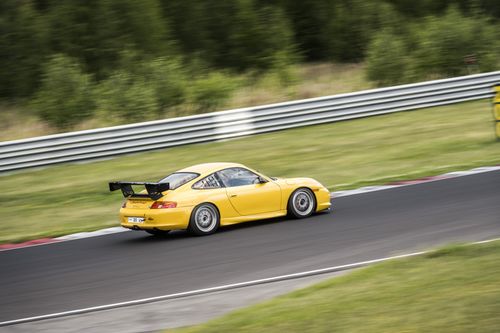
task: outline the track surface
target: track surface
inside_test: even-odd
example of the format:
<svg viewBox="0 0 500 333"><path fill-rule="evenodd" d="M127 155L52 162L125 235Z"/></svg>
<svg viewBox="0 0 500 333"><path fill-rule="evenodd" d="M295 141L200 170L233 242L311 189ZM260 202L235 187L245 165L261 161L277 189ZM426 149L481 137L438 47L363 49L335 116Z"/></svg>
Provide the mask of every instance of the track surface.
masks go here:
<svg viewBox="0 0 500 333"><path fill-rule="evenodd" d="M0 321L15 319L203 288L371 259L418 250L452 241L478 240L500 236L500 170L480 174L333 199L334 209L331 214L320 214L305 220L276 220L246 224L224 229L209 237L191 237L181 231L160 240L139 232L129 232L9 251L0 252Z"/></svg>

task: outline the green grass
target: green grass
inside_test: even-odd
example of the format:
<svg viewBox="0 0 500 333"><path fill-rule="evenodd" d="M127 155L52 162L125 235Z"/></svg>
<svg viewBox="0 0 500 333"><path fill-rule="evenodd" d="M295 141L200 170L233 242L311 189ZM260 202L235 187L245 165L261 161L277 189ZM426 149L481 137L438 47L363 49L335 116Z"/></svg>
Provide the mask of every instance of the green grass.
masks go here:
<svg viewBox="0 0 500 333"><path fill-rule="evenodd" d="M498 332L500 325L500 241L488 244L465 246L454 246L427 255L382 263L282 296L261 304L237 311L199 326L174 330L179 333L210 332L312 332L367 332L465 332Z"/></svg>
<svg viewBox="0 0 500 333"><path fill-rule="evenodd" d="M122 199L120 194L107 192L107 182L113 180L135 180L154 181L173 171L196 163L218 161L232 161L247 164L271 176L307 176L316 178L332 190L346 189L398 180L438 174L449 171L500 163L500 143L495 138L493 129L490 103L485 100L454 105L302 128L254 136L228 141L185 146L159 151L121 157L111 160L90 163L55 166L43 170L26 172L0 177L0 214L3 218L0 234L0 243L19 241L47 236L53 236L117 225L117 213Z"/></svg>

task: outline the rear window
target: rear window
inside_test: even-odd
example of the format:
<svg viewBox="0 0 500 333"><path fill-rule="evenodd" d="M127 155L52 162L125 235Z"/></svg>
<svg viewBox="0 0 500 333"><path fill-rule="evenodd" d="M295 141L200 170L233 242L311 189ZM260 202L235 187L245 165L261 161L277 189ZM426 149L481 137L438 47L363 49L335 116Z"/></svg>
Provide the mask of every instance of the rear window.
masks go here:
<svg viewBox="0 0 500 333"><path fill-rule="evenodd" d="M176 172L178 173L173 173L164 178L159 181L161 183L169 183L170 185L170 189L173 190L198 177L200 175L196 173L184 172Z"/></svg>
<svg viewBox="0 0 500 333"><path fill-rule="evenodd" d="M222 187L220 182L218 178L215 174L212 174L196 182L192 187L194 189L211 189L220 188Z"/></svg>

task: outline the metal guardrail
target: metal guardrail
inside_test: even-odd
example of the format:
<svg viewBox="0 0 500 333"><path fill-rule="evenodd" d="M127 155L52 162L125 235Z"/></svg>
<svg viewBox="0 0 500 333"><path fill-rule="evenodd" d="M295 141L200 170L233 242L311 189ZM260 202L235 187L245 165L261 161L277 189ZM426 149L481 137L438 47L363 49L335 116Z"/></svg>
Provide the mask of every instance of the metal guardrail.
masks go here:
<svg viewBox="0 0 500 333"><path fill-rule="evenodd" d="M0 143L0 173L10 171L59 163L96 159L181 145L219 140L298 127L397 112L493 97L492 85L500 81L500 71L487 73L364 91L282 103L155 121L45 136Z"/></svg>

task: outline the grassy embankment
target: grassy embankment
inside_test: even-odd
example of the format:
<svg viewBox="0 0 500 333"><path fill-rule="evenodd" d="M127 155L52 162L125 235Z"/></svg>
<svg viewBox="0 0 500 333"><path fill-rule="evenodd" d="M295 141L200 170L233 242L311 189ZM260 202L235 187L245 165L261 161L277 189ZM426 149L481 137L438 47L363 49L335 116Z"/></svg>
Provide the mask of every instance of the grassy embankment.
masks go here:
<svg viewBox="0 0 500 333"><path fill-rule="evenodd" d="M237 311L199 326L174 330L179 333L210 332L358 332L484 332L498 332L500 323L500 241L487 244L448 247L426 255L383 263L323 282L308 288L296 291L261 304Z"/></svg>
<svg viewBox="0 0 500 333"><path fill-rule="evenodd" d="M234 77L239 84L225 104L218 107L219 110L223 110L300 99L357 91L373 88L373 84L364 78L364 64L344 64L318 63L316 64L303 64L292 67L291 70L296 80L285 86L279 81L278 74L271 72L256 79L244 74ZM57 133L62 130L54 128L19 105L0 105L0 141L11 140ZM112 125L102 118L95 117L65 130L70 131L89 129ZM188 115L199 112L190 105L186 103L165 112L159 119Z"/></svg>
<svg viewBox="0 0 500 333"><path fill-rule="evenodd" d="M111 180L133 180L154 181L177 169L197 163L219 161L234 161L244 163L272 176L307 176L316 178L332 190L345 189L443 173L449 171L500 163L500 142L496 141L493 130L490 102L486 101L477 101L468 103L302 128L254 136L228 141L178 147L165 150L120 157L115 159L84 164L60 165L37 171L29 171L0 177L0 216L4 217L0 234L0 243L12 242L98 229L117 225L117 212L122 200L120 194L107 192L107 182Z"/></svg>

